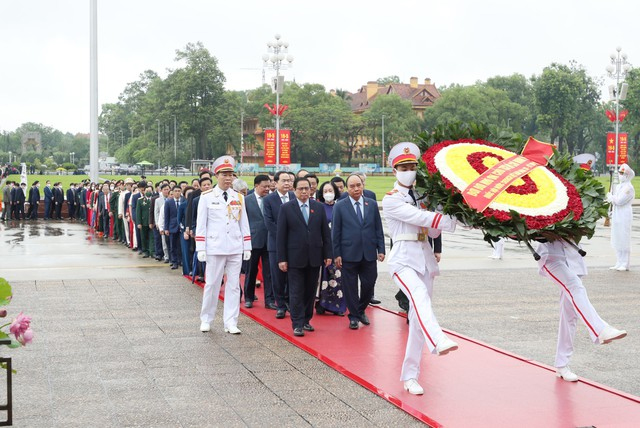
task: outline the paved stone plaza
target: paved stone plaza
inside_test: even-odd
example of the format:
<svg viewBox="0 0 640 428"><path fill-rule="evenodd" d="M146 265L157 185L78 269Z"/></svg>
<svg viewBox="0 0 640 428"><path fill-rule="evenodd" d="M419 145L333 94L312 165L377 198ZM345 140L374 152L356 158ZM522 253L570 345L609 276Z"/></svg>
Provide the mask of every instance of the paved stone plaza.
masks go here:
<svg viewBox="0 0 640 428"><path fill-rule="evenodd" d="M34 342L24 349L6 350L18 372L14 377L14 425L21 427L91 426L100 427L139 426L168 427L245 426L421 426L418 421L241 314L239 325L243 333L237 337L223 333L220 310L210 335L198 332L201 291L166 266L151 259L142 259L120 245L92 237L84 226L76 223L42 222L0 225L1 274L13 285L14 299L8 308L11 316L22 310L33 317ZM553 284L537 275L537 266L529 252L512 241L506 244L504 260L490 260L491 248L479 238L479 232L460 230L444 238L443 274L436 281L434 308L441 324L448 329L551 366L553 362L558 314L558 291ZM584 280L592 301L602 317L616 327L627 329L629 337L607 346L592 346L583 325L578 330L572 367L578 375L634 395L640 395L640 308L639 217L635 217L632 271L615 273L607 269L615 260L608 241L610 229L599 227L595 237L585 245L591 274ZM397 309L394 289L383 264L375 295L389 308Z"/></svg>

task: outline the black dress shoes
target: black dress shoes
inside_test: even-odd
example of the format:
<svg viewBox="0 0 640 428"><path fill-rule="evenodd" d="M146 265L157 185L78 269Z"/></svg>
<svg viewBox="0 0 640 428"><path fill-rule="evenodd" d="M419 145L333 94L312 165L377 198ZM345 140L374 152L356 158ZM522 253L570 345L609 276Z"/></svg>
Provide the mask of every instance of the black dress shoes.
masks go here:
<svg viewBox="0 0 640 428"><path fill-rule="evenodd" d="M360 322L365 325L370 325L370 322L366 314L363 313L360 317Z"/></svg>
<svg viewBox="0 0 640 428"><path fill-rule="evenodd" d="M354 330L359 328L359 324L357 320L350 320L349 324L349 328Z"/></svg>
<svg viewBox="0 0 640 428"><path fill-rule="evenodd" d="M283 309L277 309L276 315L274 316L278 319L282 319L285 318L285 313L287 312Z"/></svg>
<svg viewBox="0 0 640 428"><path fill-rule="evenodd" d="M311 324L307 323L303 325L303 330L311 332L315 331L315 329Z"/></svg>
<svg viewBox="0 0 640 428"><path fill-rule="evenodd" d="M377 305L381 303L381 301L377 299L374 297L375 298L371 298L370 303L372 305Z"/></svg>
<svg viewBox="0 0 640 428"><path fill-rule="evenodd" d="M294 336L304 336L304 332L302 328L294 328Z"/></svg>
<svg viewBox="0 0 640 428"><path fill-rule="evenodd" d="M251 301L245 301L245 308L252 308L253 306L253 302Z"/></svg>
<svg viewBox="0 0 640 428"><path fill-rule="evenodd" d="M178 269L178 265L176 264L172 264L171 267L172 270Z"/></svg>
<svg viewBox="0 0 640 428"><path fill-rule="evenodd" d="M277 305L276 307L275 303L267 303L266 305L265 303L265 308L275 310L277 310Z"/></svg>

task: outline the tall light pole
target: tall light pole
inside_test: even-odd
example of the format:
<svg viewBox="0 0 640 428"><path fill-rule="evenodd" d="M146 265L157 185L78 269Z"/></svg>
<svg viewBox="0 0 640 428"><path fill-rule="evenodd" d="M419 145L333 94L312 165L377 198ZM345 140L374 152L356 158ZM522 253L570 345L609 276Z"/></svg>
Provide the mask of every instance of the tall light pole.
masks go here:
<svg viewBox="0 0 640 428"><path fill-rule="evenodd" d="M157 148L160 149L160 120L158 119L156 119L157 123Z"/></svg>
<svg viewBox="0 0 640 428"><path fill-rule="evenodd" d="M616 53L610 54L611 64L606 69L610 77L616 80L614 89L612 84L609 88L610 92L613 96L613 100L615 103L616 110L615 131L615 136L614 167L612 180L612 184L615 185L619 183L618 163L619 143L619 126L620 122L619 115L619 109L620 101L625 99L628 85L625 83L619 84L625 78L627 73L631 69L630 65L627 61L627 53L621 53L621 47L616 47Z"/></svg>
<svg viewBox="0 0 640 428"><path fill-rule="evenodd" d="M12 152L10 151L8 152L9 156L9 164L13 163L12 162Z"/></svg>
<svg viewBox="0 0 640 428"><path fill-rule="evenodd" d="M98 76L97 29L97 0L91 0L90 5L90 163L90 179L94 182L98 183L99 169L98 114Z"/></svg>
<svg viewBox="0 0 640 428"><path fill-rule="evenodd" d="M385 116L383 114L382 117L382 149L381 168L381 172L384 173L384 168L385 150L385 135L384 120Z"/></svg>
<svg viewBox="0 0 640 428"><path fill-rule="evenodd" d="M273 83L272 88L276 95L276 168L280 163L280 116L279 95L283 92L284 82L284 76L280 77L280 71L288 68L291 64L293 60L293 55L287 55L289 43L281 40L280 34L275 34L275 41L271 41L267 42L268 52L262 56L264 68L270 68L276 71L276 77ZM287 63L282 63L286 59Z"/></svg>
<svg viewBox="0 0 640 428"><path fill-rule="evenodd" d="M72 163L73 165L74 161L75 152L70 152L70 163Z"/></svg>
<svg viewBox="0 0 640 428"><path fill-rule="evenodd" d="M243 164L244 140L243 137L244 130L243 128L244 116L244 111L241 111L240 131L240 164Z"/></svg>
<svg viewBox="0 0 640 428"><path fill-rule="evenodd" d="M177 125L177 119L175 115L173 116L174 120L174 175L178 176L177 175Z"/></svg>

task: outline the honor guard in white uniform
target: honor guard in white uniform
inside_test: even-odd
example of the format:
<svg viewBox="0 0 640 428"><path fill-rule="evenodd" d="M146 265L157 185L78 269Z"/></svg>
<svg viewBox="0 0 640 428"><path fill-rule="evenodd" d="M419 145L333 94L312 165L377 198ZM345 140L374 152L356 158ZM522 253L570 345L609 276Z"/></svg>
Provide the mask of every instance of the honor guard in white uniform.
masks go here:
<svg viewBox="0 0 640 428"><path fill-rule="evenodd" d="M556 241L540 243L536 251L541 257L538 261L540 275L547 277L560 287L560 316L557 347L555 362L556 376L568 381L578 381L578 377L568 366L574 347L574 341L578 318L584 323L593 342L597 344L607 344L614 340L621 339L627 335L626 331L616 329L602 320L591 303L580 277L587 275L587 268L583 258L579 253L580 247L572 242L557 240Z"/></svg>
<svg viewBox="0 0 640 428"><path fill-rule="evenodd" d="M451 232L455 230L456 218L427 210L424 204L417 204L413 187L415 181L418 158L420 154L419 148L413 143L400 143L393 147L389 154L389 161L397 180L392 191L388 192L382 200L383 211L393 246L388 258L388 264L393 280L409 299L409 331L400 380L404 382L404 387L409 393L417 395L423 394L424 390L417 381L419 374L424 343L432 353L443 355L455 349L459 346L445 335L438 323L432 309L431 299L434 277L439 274L438 265L427 237L437 238L442 230Z"/></svg>
<svg viewBox="0 0 640 428"><path fill-rule="evenodd" d="M240 301L240 289L239 280L242 260L249 260L251 255L251 236L243 196L231 188L235 161L231 156L222 156L215 160L213 167L218 182L215 187L201 194L198 206L196 233L195 241L198 261L206 261L205 284L201 314L201 332L210 332L210 324L214 319L223 276L226 272L223 319L225 332L236 334L242 333L237 326Z"/></svg>

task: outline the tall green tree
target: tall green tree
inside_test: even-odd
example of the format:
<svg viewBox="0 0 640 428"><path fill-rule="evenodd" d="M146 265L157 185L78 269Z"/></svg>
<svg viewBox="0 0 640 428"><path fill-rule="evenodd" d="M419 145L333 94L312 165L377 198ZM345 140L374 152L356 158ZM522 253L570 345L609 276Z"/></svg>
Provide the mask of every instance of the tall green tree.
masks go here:
<svg viewBox="0 0 640 428"><path fill-rule="evenodd" d="M363 120L368 124L364 132L371 143L376 142L370 145L379 147L377 153L373 150L368 153L373 156L373 161L380 160L376 154L382 152L382 118L384 115L384 140L385 144L384 151L385 160L390 148L394 145L403 141L410 141L420 132L420 120L412 108L411 102L403 99L398 94L391 94L376 97L369 109L363 113Z"/></svg>
<svg viewBox="0 0 640 428"><path fill-rule="evenodd" d="M182 50L176 50L176 61L185 63L184 67L171 71L165 82L167 86L167 97L165 101L165 110L180 118L181 135L186 138L193 137L195 141L195 151L194 156L198 158L209 159L213 157L213 146L211 142L211 136L214 129L216 113L224 101L224 89L225 77L218 67L218 60L211 55L201 42L196 43L190 43Z"/></svg>

